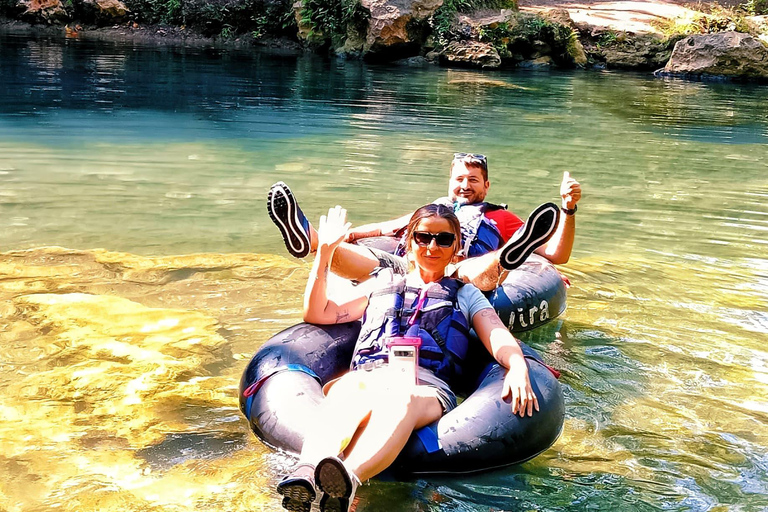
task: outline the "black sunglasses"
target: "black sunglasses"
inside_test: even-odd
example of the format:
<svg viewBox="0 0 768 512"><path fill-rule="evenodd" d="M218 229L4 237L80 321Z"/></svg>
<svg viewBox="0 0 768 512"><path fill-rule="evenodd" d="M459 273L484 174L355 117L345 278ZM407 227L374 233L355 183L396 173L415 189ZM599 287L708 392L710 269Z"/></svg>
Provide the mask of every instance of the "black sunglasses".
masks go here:
<svg viewBox="0 0 768 512"><path fill-rule="evenodd" d="M439 247L447 248L452 246L454 244L456 237L454 233L446 232L441 232L436 234L427 232L417 232L419 231L413 233L413 238L416 243L421 246L429 246L434 239Z"/></svg>
<svg viewBox="0 0 768 512"><path fill-rule="evenodd" d="M454 153L454 160L460 160L468 158L475 160L478 160L481 164L487 165L487 158L484 154L461 153Z"/></svg>

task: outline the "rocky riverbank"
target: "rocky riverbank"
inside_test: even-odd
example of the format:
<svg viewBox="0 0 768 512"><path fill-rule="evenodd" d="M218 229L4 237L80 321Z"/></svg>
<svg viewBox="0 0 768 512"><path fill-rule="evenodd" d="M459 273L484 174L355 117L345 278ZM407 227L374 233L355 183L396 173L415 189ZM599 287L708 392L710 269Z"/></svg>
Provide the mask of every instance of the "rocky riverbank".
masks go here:
<svg viewBox="0 0 768 512"><path fill-rule="evenodd" d="M755 15L768 9L766 0L753 0L739 7L693 7L678 1L647 0L617 1L586 0L578 3L559 0L509 0L177 0L0 0L0 14L7 16L1 27L3 31L33 31L79 38L128 40L154 44L172 44L230 46L267 46L283 52L311 51L373 61L399 61L412 65L432 64L493 69L502 67L627 69L647 71L662 70L659 74L689 78L718 77L760 80L768 80L768 16Z"/></svg>

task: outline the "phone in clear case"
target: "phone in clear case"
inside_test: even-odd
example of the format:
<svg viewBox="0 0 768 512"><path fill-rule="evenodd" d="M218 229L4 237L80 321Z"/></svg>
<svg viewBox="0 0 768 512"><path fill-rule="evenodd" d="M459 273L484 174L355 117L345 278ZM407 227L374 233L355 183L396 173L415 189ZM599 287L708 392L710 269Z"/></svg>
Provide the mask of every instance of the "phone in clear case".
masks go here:
<svg viewBox="0 0 768 512"><path fill-rule="evenodd" d="M418 337L405 336L407 337L398 336L389 338L386 345L388 349L388 363L391 369L397 374L413 383L418 384L418 366L419 348L422 340Z"/></svg>

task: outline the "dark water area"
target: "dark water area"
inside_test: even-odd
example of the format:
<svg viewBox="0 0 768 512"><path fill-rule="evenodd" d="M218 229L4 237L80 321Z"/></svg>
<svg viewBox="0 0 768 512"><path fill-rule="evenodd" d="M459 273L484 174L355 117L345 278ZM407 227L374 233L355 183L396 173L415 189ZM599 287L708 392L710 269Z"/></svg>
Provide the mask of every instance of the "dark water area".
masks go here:
<svg viewBox="0 0 768 512"><path fill-rule="evenodd" d="M489 198L523 215L544 200L556 200L563 171L569 171L585 188L577 216L577 241L571 261L560 269L571 280L566 313L545 328L522 336L560 371L567 403L564 434L551 449L523 465L478 475L373 483L362 487L357 510L469 511L566 510L762 511L768 509L768 205L768 120L764 87L657 80L646 75L591 71L480 71L370 65L309 55L281 56L255 51L130 45L82 40L0 36L0 252L0 314L0 440L0 510L278 510L280 500L272 489L292 459L261 446L237 411L237 383L250 355L274 333L298 322L308 263L291 260L265 210L266 191L275 180L288 182L312 221L337 202L346 207L355 225L398 216L444 194L453 151L488 154L492 187Z"/></svg>

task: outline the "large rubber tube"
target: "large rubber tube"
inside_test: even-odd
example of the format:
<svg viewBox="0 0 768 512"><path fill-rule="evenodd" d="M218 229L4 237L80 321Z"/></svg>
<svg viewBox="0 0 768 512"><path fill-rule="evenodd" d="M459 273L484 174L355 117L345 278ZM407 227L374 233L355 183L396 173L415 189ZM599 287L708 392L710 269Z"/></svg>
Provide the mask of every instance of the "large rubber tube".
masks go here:
<svg viewBox="0 0 768 512"><path fill-rule="evenodd" d="M468 397L455 409L431 425L415 432L390 469L395 477L405 477L417 474L475 472L522 462L536 456L553 444L561 432L564 419L564 400L562 390L556 378L531 348L523 345L532 385L541 409L531 417L520 417L512 414L510 405L500 399L505 369L488 363L490 357L478 340L474 345L466 373L480 376L473 378L468 375L466 384ZM240 381L240 407L256 435L269 446L299 453L303 442L303 433L312 422L322 398L322 385L347 371L360 327L359 322L326 326L319 326L302 323L282 331L266 342L249 363ZM490 295L495 307L501 307L500 316L509 310L507 321L513 331L527 330L549 322L565 309L565 288L559 275L551 264L533 261L514 271L501 287ZM521 312L528 316L519 321Z"/></svg>
<svg viewBox="0 0 768 512"><path fill-rule="evenodd" d="M510 405L503 402L500 397L505 370L495 364L489 366L479 386L455 409L431 425L414 433L391 468L394 477L405 477L417 474L475 472L522 462L536 456L553 444L561 432L564 416L563 393L555 377L531 348L524 345L532 387L538 398L540 410L531 417L521 417L512 414ZM360 324L355 322L330 326L299 324L283 331L268 341L252 359L242 377L240 385L240 407L256 435L269 446L299 454L303 443L303 433L312 423L322 398L322 385L347 371ZM473 346L480 351L485 350L478 340Z"/></svg>
<svg viewBox="0 0 768 512"><path fill-rule="evenodd" d="M502 321L508 326L511 332L523 332L544 325L564 312L566 308L566 286L560 273L549 261L544 258L534 254L528 258L524 264L512 271L499 287L486 295Z"/></svg>

